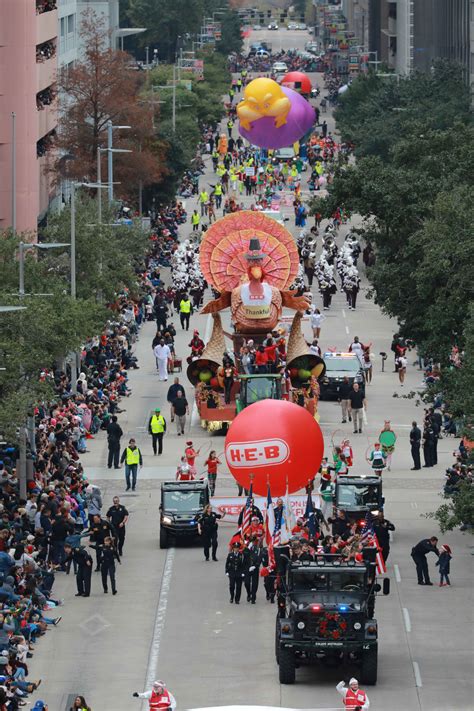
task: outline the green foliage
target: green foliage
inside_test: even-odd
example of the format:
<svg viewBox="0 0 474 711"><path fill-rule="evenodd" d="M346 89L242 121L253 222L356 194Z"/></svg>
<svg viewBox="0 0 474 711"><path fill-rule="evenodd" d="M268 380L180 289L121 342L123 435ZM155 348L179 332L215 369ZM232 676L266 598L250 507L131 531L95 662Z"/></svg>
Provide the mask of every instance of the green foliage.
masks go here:
<svg viewBox="0 0 474 711"><path fill-rule="evenodd" d="M443 534L461 526L466 526L470 533L474 533L474 488L471 483L463 482L460 486L458 492L449 497L448 502L440 506L436 511L426 514L426 517L437 521Z"/></svg>
<svg viewBox="0 0 474 711"><path fill-rule="evenodd" d="M241 32L242 29L240 20L237 13L229 9L225 14L218 17L217 19L221 21L222 31L221 40L216 43L216 50L226 56L231 52L240 53L242 49L243 43Z"/></svg>
<svg viewBox="0 0 474 711"><path fill-rule="evenodd" d="M367 219L361 234L375 246L376 263L369 273L376 301L385 311L399 320L402 334L414 339L423 354L446 363L453 343L464 346L467 305L471 293L470 274L474 251L472 239L472 166L474 158L474 132L469 113L469 92L456 65L439 61L431 74L414 74L399 81L383 79L373 74L357 79L343 96L336 115L342 138L355 143L357 163L337 169L326 200L315 199L311 208L329 217L338 205Z"/></svg>

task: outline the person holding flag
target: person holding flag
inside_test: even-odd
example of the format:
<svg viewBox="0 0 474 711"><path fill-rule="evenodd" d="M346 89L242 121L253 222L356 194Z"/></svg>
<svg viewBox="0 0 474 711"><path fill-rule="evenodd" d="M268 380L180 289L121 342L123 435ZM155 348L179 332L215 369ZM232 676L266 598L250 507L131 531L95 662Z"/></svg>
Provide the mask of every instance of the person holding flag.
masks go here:
<svg viewBox="0 0 474 711"><path fill-rule="evenodd" d="M374 528L374 518L371 512L367 511L365 518L364 524L361 530L361 537L364 547L373 548L377 549L375 558L377 575L381 575L386 572L386 566L382 552L382 549L377 538Z"/></svg>

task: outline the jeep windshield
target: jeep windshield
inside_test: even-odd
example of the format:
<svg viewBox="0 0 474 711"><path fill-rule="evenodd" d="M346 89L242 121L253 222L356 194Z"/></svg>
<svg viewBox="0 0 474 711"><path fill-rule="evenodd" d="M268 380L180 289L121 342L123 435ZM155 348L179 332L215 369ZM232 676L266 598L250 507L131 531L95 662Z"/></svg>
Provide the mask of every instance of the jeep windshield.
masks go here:
<svg viewBox="0 0 474 711"><path fill-rule="evenodd" d="M292 577L292 584L291 588L294 593L336 591L364 591L365 585L365 570L352 569L342 569L327 571L322 570L300 571L293 572Z"/></svg>
<svg viewBox="0 0 474 711"><path fill-rule="evenodd" d="M368 506L379 504L379 489L376 485L358 484L340 484L337 488L337 506L342 509L349 508L364 508Z"/></svg>
<svg viewBox="0 0 474 711"><path fill-rule="evenodd" d="M329 373L332 371L335 372L344 372L349 375L347 376L356 375L360 369L360 363L357 357L351 358L341 358L333 357L331 358L324 358L324 362L326 366L326 372Z"/></svg>
<svg viewBox="0 0 474 711"><path fill-rule="evenodd" d="M198 491L188 491L170 490L163 493L163 510L172 513L187 513L201 511L206 502L204 490Z"/></svg>

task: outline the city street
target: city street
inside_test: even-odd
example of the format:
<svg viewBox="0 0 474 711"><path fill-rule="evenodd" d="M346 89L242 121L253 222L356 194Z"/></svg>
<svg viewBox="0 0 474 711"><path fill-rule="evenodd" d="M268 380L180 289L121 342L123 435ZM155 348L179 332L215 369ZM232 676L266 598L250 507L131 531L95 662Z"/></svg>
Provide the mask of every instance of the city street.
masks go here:
<svg viewBox="0 0 474 711"><path fill-rule="evenodd" d="M274 652L275 606L266 601L262 584L255 605L230 606L224 563L233 526L220 524L218 562L205 562L200 546L179 546L162 552L159 547L160 482L173 478L188 437L203 451L196 464L200 473L210 447L222 454L225 438L211 435L201 428L195 407L187 423L187 438L177 437L169 416L166 394L171 381L159 383L151 344L156 324L143 324L135 350L141 368L129 372L132 395L122 400L119 422L124 432L123 447L133 435L144 457L136 492L125 493L124 471L106 469L107 441L102 432L88 442L88 453L80 456L88 479L102 488L105 513L117 494L130 513L122 565L117 567L117 596L103 595L99 573L93 573L91 598L75 598L75 576L58 573L54 593L65 600L62 625L46 636L31 666L31 677L44 679L41 691L51 711L68 710L76 694L83 693L94 711L125 711L149 707L131 696L161 678L177 699L178 709L218 706L247 705L321 709L342 706L335 684L358 673L354 670L307 667L299 668L295 686L280 686ZM407 395L423 386L414 351L409 354L405 386L400 388L389 345L398 327L366 295L369 286L364 274L356 312L346 309L344 294L336 294L330 311L325 311L319 344L324 351L332 347L346 350L356 335L376 354L373 382L367 387L368 423L363 433L353 435L351 424L341 424L341 408L335 401L321 401L319 409L327 456L331 456L331 437L338 441L347 435L354 449L354 472L364 473L369 469L364 457L388 418L397 436L391 471L384 471L385 516L396 525L386 571L391 580L391 595L377 598L375 614L379 627L379 673L377 686L366 688L374 711L439 711L472 709L472 639L469 626L472 621L472 537L458 531L442 537L435 524L422 515L439 507L444 470L451 464L456 439L443 437L438 445L439 462L436 467L413 472L408 434L413 420L422 421L423 405ZM454 550L451 588L418 587L410 550L421 538L437 535ZM246 41L267 40L275 50L302 47L311 38L305 31L254 31ZM176 351L185 364L194 327L206 342L210 336L211 316L192 315L190 332L183 332L175 315ZM162 457L154 457L146 425L154 407L160 406L168 424ZM217 495L236 496L236 483L222 464L217 481ZM183 240L191 233L190 216L197 202L195 197L185 200L189 221L179 229ZM206 172L200 179L200 187L216 183L210 159L206 157ZM194 394L184 369L179 375L191 407ZM293 235L298 235L291 203L283 208ZM433 582L438 582L434 556L428 557ZM321 298L314 284L312 301L321 308ZM230 329L229 311L223 313L224 330ZM334 122L329 112L322 116L334 132ZM350 227L350 223L339 230L339 244ZM310 75L313 80L324 90L321 75ZM389 353L383 373L380 352ZM311 333L307 320L303 331L309 342ZM163 269L164 280L169 282L169 270ZM252 198L241 198L248 207Z"/></svg>

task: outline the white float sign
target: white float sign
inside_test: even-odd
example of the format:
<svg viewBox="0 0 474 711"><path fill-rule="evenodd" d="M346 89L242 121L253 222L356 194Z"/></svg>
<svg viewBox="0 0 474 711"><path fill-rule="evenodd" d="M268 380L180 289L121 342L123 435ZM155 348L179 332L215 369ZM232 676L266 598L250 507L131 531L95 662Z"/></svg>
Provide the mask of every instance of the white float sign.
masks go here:
<svg viewBox="0 0 474 711"><path fill-rule="evenodd" d="M214 511L225 515L224 522L237 525L239 515L246 501L246 496L240 497L212 497L210 501ZM307 495L290 495L289 500L295 524L297 518L303 517L306 509L307 499ZM254 505L258 507L262 513L265 519L266 507L266 497L254 496ZM320 509L321 504L319 495L312 495L313 504L315 509ZM273 499L274 506L277 499ZM286 497L282 497L284 502Z"/></svg>

